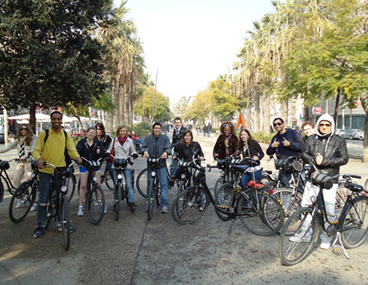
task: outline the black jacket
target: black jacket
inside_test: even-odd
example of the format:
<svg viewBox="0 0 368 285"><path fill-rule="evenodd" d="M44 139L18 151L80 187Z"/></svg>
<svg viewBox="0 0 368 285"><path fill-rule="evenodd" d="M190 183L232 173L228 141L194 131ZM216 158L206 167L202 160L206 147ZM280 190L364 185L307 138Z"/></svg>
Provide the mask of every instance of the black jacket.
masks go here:
<svg viewBox="0 0 368 285"><path fill-rule="evenodd" d="M172 141L172 147L174 147L180 143L182 142L184 135L183 133L187 130L186 128L182 126L179 131L179 134L176 134L176 130L175 126L173 130Z"/></svg>
<svg viewBox="0 0 368 285"><path fill-rule="evenodd" d="M96 161L101 157L103 156L105 151L101 142L95 139L91 148L88 146L86 137L84 138L78 142L76 148L80 156L85 158L88 160L92 160ZM97 152L98 147L100 149L100 153L98 155Z"/></svg>
<svg viewBox="0 0 368 285"><path fill-rule="evenodd" d="M175 149L175 150L177 153L177 157L181 159L184 159L184 161L191 161L194 154L196 154L195 157L196 158L200 156L200 157L204 157L204 156L203 152L199 143L195 141L193 141L189 146L185 144L182 143L178 145Z"/></svg>
<svg viewBox="0 0 368 285"><path fill-rule="evenodd" d="M349 159L348 154L346 143L345 139L339 136L334 134L324 139L315 134L308 137L306 143L306 147L302 153L302 157L305 163L310 163L311 160L315 165L315 158L319 152L324 158L321 165L316 165L317 169L321 172L327 175L332 176L339 174L340 166L347 164Z"/></svg>

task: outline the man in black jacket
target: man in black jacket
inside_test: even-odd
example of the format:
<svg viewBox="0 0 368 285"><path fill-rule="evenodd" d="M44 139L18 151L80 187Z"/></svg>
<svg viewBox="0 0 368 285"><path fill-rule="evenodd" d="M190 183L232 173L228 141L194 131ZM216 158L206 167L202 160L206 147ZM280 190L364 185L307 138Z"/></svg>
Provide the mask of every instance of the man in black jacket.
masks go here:
<svg viewBox="0 0 368 285"><path fill-rule="evenodd" d="M340 170L340 166L347 164L349 158L345 139L335 134L335 124L333 119L329 114L324 114L318 119L316 126L316 134L311 135L307 138L305 150L302 153L303 160L307 163L313 163L320 172L329 176L333 176L339 174ZM338 181L334 181L333 187L328 190L324 188L323 193L328 217L334 219L335 215L335 198L338 187ZM315 197L318 195L319 187L317 186L313 186L311 182L307 182L304 191L302 203L303 208L312 204L311 197ZM320 247L323 249L328 249L331 244L331 238L323 231L321 235L321 243ZM303 237L299 237L296 235L290 238L291 240L301 238L307 241L311 238L311 233L309 233Z"/></svg>
<svg viewBox="0 0 368 285"><path fill-rule="evenodd" d="M183 141L184 133L187 129L186 128L182 126L182 120L180 117L176 117L174 121L175 128L174 126L173 131L171 147L175 147ZM173 154L173 159L171 164L170 165L170 173L171 177L175 177L176 174L178 161L174 158L176 156L176 152L174 150ZM174 182L174 178L171 178L169 182L172 186Z"/></svg>

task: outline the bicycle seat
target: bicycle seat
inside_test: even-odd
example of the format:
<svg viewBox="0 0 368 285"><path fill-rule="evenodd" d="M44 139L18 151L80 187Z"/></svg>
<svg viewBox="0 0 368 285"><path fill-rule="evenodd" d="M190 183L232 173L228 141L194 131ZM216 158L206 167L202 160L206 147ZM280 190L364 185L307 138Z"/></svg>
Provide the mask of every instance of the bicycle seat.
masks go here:
<svg viewBox="0 0 368 285"><path fill-rule="evenodd" d="M0 167L2 170L6 170L10 168L9 162L7 161L5 161L1 160L0 163Z"/></svg>
<svg viewBox="0 0 368 285"><path fill-rule="evenodd" d="M360 192L364 190L364 189L361 185L357 184L350 183L346 183L345 186L345 187L354 192Z"/></svg>
<svg viewBox="0 0 368 285"><path fill-rule="evenodd" d="M123 159L115 158L113 162L115 167L120 167L125 168L127 165L128 164L128 160L127 159Z"/></svg>
<svg viewBox="0 0 368 285"><path fill-rule="evenodd" d="M252 180L248 182L247 186L251 188L258 189L265 187L263 186L265 185L255 180Z"/></svg>

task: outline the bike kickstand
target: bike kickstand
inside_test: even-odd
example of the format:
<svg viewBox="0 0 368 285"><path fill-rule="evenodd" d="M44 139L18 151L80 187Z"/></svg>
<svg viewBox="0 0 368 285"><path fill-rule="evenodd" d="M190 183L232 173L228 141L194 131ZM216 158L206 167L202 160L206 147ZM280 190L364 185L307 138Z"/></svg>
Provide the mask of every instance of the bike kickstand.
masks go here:
<svg viewBox="0 0 368 285"><path fill-rule="evenodd" d="M337 234L334 241L332 245L333 249L332 251L333 253L338 255L342 253L344 254L347 259L351 259L350 258L348 254L345 249L341 240L341 232L337 232Z"/></svg>

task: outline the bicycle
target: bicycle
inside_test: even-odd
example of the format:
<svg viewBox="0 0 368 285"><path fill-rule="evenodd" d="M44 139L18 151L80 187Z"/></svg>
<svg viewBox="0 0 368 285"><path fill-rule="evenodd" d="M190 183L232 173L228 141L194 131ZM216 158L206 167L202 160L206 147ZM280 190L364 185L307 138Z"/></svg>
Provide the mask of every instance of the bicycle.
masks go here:
<svg viewBox="0 0 368 285"><path fill-rule="evenodd" d="M39 185L37 177L38 171L37 162L34 160L32 160L31 165L33 172L28 180L20 184L20 185L15 191L10 201L9 208L9 217L11 221L15 223L19 223L23 221L29 213L33 205L34 205L37 193L39 190Z"/></svg>
<svg viewBox="0 0 368 285"><path fill-rule="evenodd" d="M346 258L350 259L345 249L356 248L363 243L368 233L368 196L357 194L363 191L363 187L357 184L352 183L351 178L355 178L360 179L360 176L346 174L342 174L331 177L325 175L315 171L310 178L311 182L319 187L319 192L312 205L298 210L287 220L281 232L278 247L278 254L282 264L287 266L294 265L304 260L312 251L314 243L317 241L321 226L328 236L333 236L334 240L332 244L333 249L333 253L339 255L344 254ZM339 217L332 217L327 214L322 189L330 189L333 185L332 180L341 177L346 179L345 187L350 190Z"/></svg>
<svg viewBox="0 0 368 285"><path fill-rule="evenodd" d="M194 222L200 218L206 211L210 203L214 206L216 211L229 216L229 220L238 217L244 217L242 224L255 234L264 235L270 235L279 231L283 225L284 215L282 207L274 197L263 190L264 185L259 183L255 183L245 191L240 191L234 206L223 206L218 204L210 191L206 182L206 177L205 168L201 166L196 166L191 169L192 176L197 178L195 185L189 187L174 200L171 210L171 214L174 220L181 224L186 224ZM209 171L217 166L211 166L207 165ZM201 205L203 210L199 212L199 205ZM243 172L245 166L241 165L236 167L243 168ZM198 205L198 209L196 209L195 205Z"/></svg>
<svg viewBox="0 0 368 285"><path fill-rule="evenodd" d="M128 206L130 205L130 201L129 200L127 191L127 187L123 187L123 175L124 177L123 170L127 167L128 163L133 166L133 162L130 159L131 155L129 155L126 159L114 158L114 162L113 160L114 165L118 170L118 172L116 184L114 188L114 202L115 220L119 220L119 214L121 206L122 208L121 201L125 199ZM136 158L137 156L136 154L132 154L133 158ZM133 181L133 176L132 179Z"/></svg>
<svg viewBox="0 0 368 285"><path fill-rule="evenodd" d="M61 180L62 184L60 185L59 189L55 189L55 186L53 182L51 184L51 188L49 194L49 199L47 205L47 218L44 226L44 230L48 228L52 219L59 219L58 226L62 232L63 242L63 246L66 251L70 248L70 233L71 231L69 206L68 193L69 180L73 174L73 165L77 163L73 161L70 165L65 168L60 169L56 167L50 163L45 162L43 166L50 166L55 170L53 175L56 180Z"/></svg>
<svg viewBox="0 0 368 285"><path fill-rule="evenodd" d="M0 203L2 202L5 192L5 187L4 189L3 181L5 181L7 187L7 191L13 196L16 190L16 189L9 177L7 171L10 167L10 165L9 163L13 161L19 162L19 158L15 158L8 161L2 160L0 160Z"/></svg>
<svg viewBox="0 0 368 285"><path fill-rule="evenodd" d="M104 182L105 183L108 189L113 191L114 189L114 185L113 180L111 176L110 172L108 168L108 163L106 159L104 159L101 164L101 186Z"/></svg>
<svg viewBox="0 0 368 285"><path fill-rule="evenodd" d="M90 161L83 157L80 157L86 162L85 166L88 172L88 178L87 187L85 195L85 205L87 212L88 219L91 223L96 225L100 223L104 215L105 205L105 199L104 192L101 186L97 183L97 179L95 176L96 171L100 170L100 165L102 158L101 158L96 161Z"/></svg>

